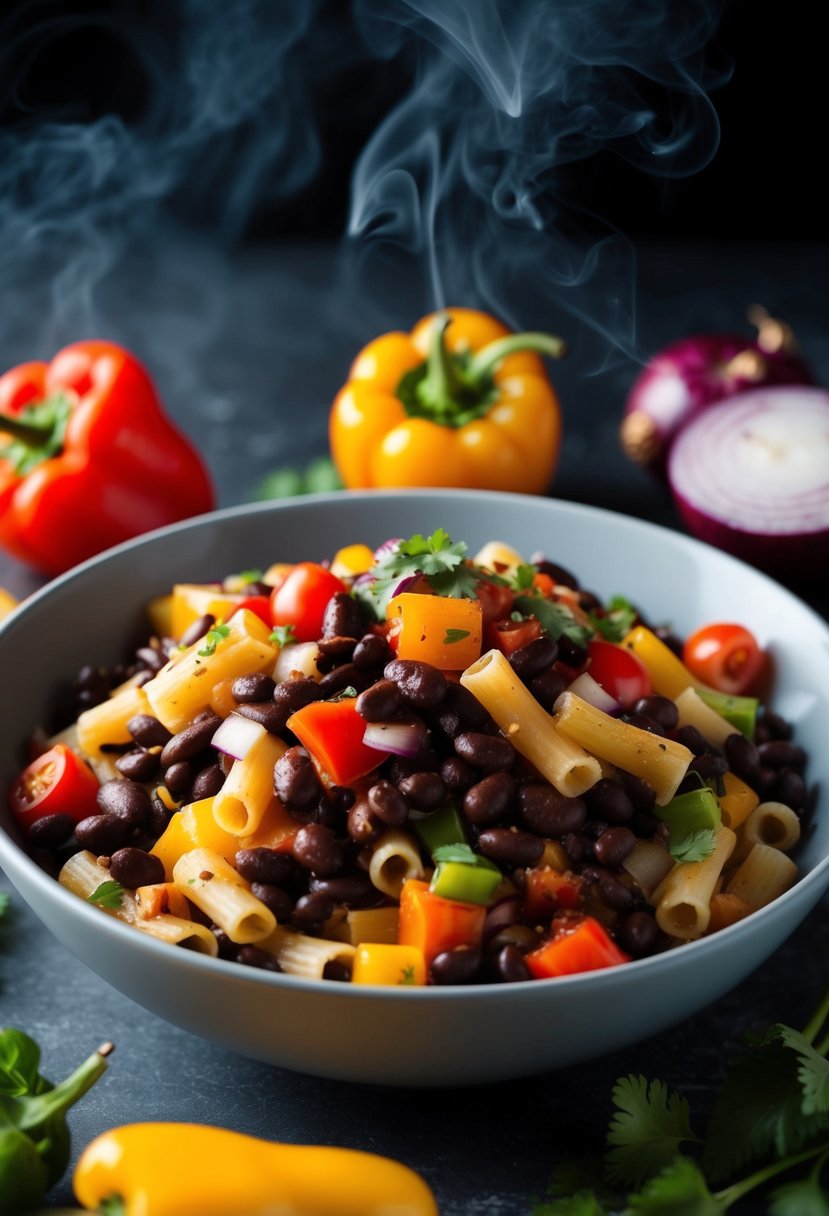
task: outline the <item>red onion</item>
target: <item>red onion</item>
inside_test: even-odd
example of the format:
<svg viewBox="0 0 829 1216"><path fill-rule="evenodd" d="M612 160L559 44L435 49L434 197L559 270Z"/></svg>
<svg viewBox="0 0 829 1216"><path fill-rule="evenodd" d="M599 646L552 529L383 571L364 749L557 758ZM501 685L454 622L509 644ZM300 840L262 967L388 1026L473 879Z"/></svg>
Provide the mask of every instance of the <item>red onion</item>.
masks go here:
<svg viewBox="0 0 829 1216"><path fill-rule="evenodd" d="M224 720L217 729L211 740L211 746L235 759L242 760L250 748L262 734L264 728L258 723L251 719L235 713L231 713Z"/></svg>
<svg viewBox="0 0 829 1216"><path fill-rule="evenodd" d="M697 536L773 574L783 576L824 575L829 555L829 392L816 388L792 386L756 390L718 405L695 418L676 439L669 458L668 473L676 504L689 530Z"/></svg>
<svg viewBox="0 0 829 1216"><path fill-rule="evenodd" d="M758 335L752 339L732 334L697 335L676 342L654 357L636 379L627 400L620 435L622 448L630 459L663 475L669 450L677 434L695 416L717 402L760 387L783 384L813 384L813 377L802 359L797 355L791 330L758 307L748 314L758 328Z"/></svg>
<svg viewBox="0 0 829 1216"><path fill-rule="evenodd" d="M380 562L384 558L392 555L397 552L399 547L402 542L402 538L390 538L384 542L374 550L374 562Z"/></svg>
<svg viewBox="0 0 829 1216"><path fill-rule="evenodd" d="M425 725L416 718L401 719L375 723L366 723L363 741L366 746L385 752L404 757L416 756L424 749L427 739L427 731Z"/></svg>
<svg viewBox="0 0 829 1216"><path fill-rule="evenodd" d="M583 672L573 680L566 691L574 693L584 701L610 715L617 715L621 710L622 706L587 672Z"/></svg>

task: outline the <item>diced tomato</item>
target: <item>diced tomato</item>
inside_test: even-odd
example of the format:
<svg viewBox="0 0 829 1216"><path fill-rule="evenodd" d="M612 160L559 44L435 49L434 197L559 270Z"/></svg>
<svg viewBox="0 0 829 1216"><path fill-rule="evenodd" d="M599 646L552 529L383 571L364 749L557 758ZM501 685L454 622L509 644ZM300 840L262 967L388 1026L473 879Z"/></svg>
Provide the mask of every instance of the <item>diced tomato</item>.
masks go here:
<svg viewBox="0 0 829 1216"><path fill-rule="evenodd" d="M552 936L541 946L525 955L524 959L534 978L539 979L563 976L610 967L631 961L629 956L614 943L600 923L594 917L586 916L578 920L563 922L554 928Z"/></svg>
<svg viewBox="0 0 829 1216"><path fill-rule="evenodd" d="M270 599L271 623L274 627L289 625L294 627L296 641L301 642L316 641L321 637L323 618L327 604L333 595L348 590L343 582L324 567L312 562L302 562L292 568L284 580L272 593Z"/></svg>
<svg viewBox="0 0 829 1216"><path fill-rule="evenodd" d="M259 617L269 628L272 624L271 615L271 600L269 596L257 596L249 597L241 601L230 615L233 615L241 609L247 609Z"/></svg>
<svg viewBox="0 0 829 1216"><path fill-rule="evenodd" d="M481 578L476 584L476 594L482 606L483 621L485 626L493 622L508 618L512 609L514 598L514 592L510 587Z"/></svg>
<svg viewBox="0 0 829 1216"><path fill-rule="evenodd" d="M635 654L619 645L600 639L594 639L588 645L588 658L586 670L608 694L626 708L641 698L649 695L652 691L651 679L645 666Z"/></svg>
<svg viewBox="0 0 829 1216"><path fill-rule="evenodd" d="M97 795L99 783L93 772L77 754L64 744L57 744L37 758L24 769L12 787L9 796L10 809L19 826L25 831L40 819L53 814L67 814L76 822L97 813Z"/></svg>
<svg viewBox="0 0 829 1216"><path fill-rule="evenodd" d="M496 648L508 657L517 650L540 637L542 633L541 625L537 618L531 617L524 620L517 621L507 618L490 623L486 628L485 641L488 648Z"/></svg>
<svg viewBox="0 0 829 1216"><path fill-rule="evenodd" d="M524 916L531 923L547 923L556 912L578 906L582 896L580 879L575 874L564 874L548 866L537 866L526 871L526 882L523 903Z"/></svg>
<svg viewBox="0 0 829 1216"><path fill-rule="evenodd" d="M683 661L694 677L707 685L729 695L741 695L750 691L765 667L765 655L753 634L745 627L732 623L715 623L699 629L686 640L683 649Z"/></svg>
<svg viewBox="0 0 829 1216"><path fill-rule="evenodd" d="M538 570L533 577L533 586L544 598L553 598L555 592L556 586L555 580L549 575Z"/></svg>

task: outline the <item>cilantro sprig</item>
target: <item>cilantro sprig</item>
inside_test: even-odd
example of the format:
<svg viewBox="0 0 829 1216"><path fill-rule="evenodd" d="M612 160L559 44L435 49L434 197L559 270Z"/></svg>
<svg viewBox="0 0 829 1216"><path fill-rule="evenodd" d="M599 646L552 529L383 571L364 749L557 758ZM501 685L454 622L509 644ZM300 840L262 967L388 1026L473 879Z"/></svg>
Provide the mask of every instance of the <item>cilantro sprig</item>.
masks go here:
<svg viewBox="0 0 829 1216"><path fill-rule="evenodd" d="M218 644L230 634L230 626L222 622L217 622L206 634L204 638L204 646L197 652L200 657L211 657L216 651Z"/></svg>
<svg viewBox="0 0 829 1216"><path fill-rule="evenodd" d="M571 610L561 602L547 599L540 595L521 594L515 597L514 608L524 617L535 616L544 631L556 640L564 635L576 645L585 647L593 635L593 629L578 622Z"/></svg>
<svg viewBox="0 0 829 1216"><path fill-rule="evenodd" d="M354 590L360 601L381 620L396 587L406 578L419 576L425 579L435 594L456 598L474 598L481 572L467 561L468 548L464 542L454 542L442 527L427 537L417 533L407 540L402 540L382 557L370 570L370 581Z"/></svg>
<svg viewBox="0 0 829 1216"><path fill-rule="evenodd" d="M103 881L87 898L88 902L94 903L103 908L111 910L120 909L126 889L114 879Z"/></svg>
<svg viewBox="0 0 829 1216"><path fill-rule="evenodd" d="M603 1161L575 1163L559 1170L551 1181L547 1199L532 1206L535 1216L722 1216L749 1193L763 1191L771 1216L825 1216L829 1211L829 1194L821 1176L829 1164L829 989L807 1027L801 1031L779 1023L746 1042L730 1065L716 1098L704 1139L694 1132L688 1101L660 1081L632 1075L618 1079L612 1093L613 1108ZM787 1179L766 1193L765 1189L784 1173Z"/></svg>

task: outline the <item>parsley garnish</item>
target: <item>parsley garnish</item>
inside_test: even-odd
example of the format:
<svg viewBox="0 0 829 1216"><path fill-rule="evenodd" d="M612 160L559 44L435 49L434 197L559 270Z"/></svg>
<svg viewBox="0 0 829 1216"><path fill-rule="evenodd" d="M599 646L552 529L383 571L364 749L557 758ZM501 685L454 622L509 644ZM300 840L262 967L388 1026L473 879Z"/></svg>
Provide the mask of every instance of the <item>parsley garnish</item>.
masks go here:
<svg viewBox="0 0 829 1216"><path fill-rule="evenodd" d="M455 644L470 636L470 631L456 628L446 628L444 639L444 644L449 645Z"/></svg>
<svg viewBox="0 0 829 1216"><path fill-rule="evenodd" d="M413 985L415 982L415 973L413 963L401 968L400 977L398 981L398 985Z"/></svg>
<svg viewBox="0 0 829 1216"><path fill-rule="evenodd" d="M356 687L349 685L338 691L338 692L327 700L336 702L348 699L354 699L359 695Z"/></svg>
<svg viewBox="0 0 829 1216"><path fill-rule="evenodd" d="M407 540L402 541L375 564L370 572L372 579L366 586L357 588L354 594L382 620L394 589L403 579L418 575L424 577L435 594L456 598L474 598L478 579L482 573L467 562L467 545L463 542L454 543L444 529L440 528L428 537L417 534Z"/></svg>
<svg viewBox="0 0 829 1216"><path fill-rule="evenodd" d="M512 576L508 581L516 592L520 592L528 590L532 588L537 570L535 566L528 564L521 564L516 569Z"/></svg>
<svg viewBox="0 0 829 1216"><path fill-rule="evenodd" d="M197 652L200 657L209 657L214 654L220 641L227 637L230 631L229 625L218 621L205 635L205 646Z"/></svg>
<svg viewBox="0 0 829 1216"><path fill-rule="evenodd" d="M621 1210L631 1216L722 1216L748 1194L765 1187L782 1173L788 1179L767 1196L769 1212L777 1216L823 1216L829 1209L829 1197L820 1177L829 1159L829 1050L829 991L804 1031L776 1023L764 1035L751 1037L731 1064L715 1101L704 1141L694 1133L688 1102L660 1081L632 1075L618 1080L613 1091L614 1110L608 1127L606 1156L598 1170L587 1161L579 1171L564 1166L550 1184L548 1200L533 1206L534 1216L605 1216ZM791 1176L798 1166L802 1176ZM638 1188L624 1196L618 1192Z"/></svg>
<svg viewBox="0 0 829 1216"><path fill-rule="evenodd" d="M669 851L674 860L680 862L694 862L704 860L713 853L715 846L715 833L713 829L704 828L697 830L675 835L671 833L669 844Z"/></svg>
<svg viewBox="0 0 829 1216"><path fill-rule="evenodd" d="M282 647L296 642L296 630L294 624L275 626L268 638L270 641Z"/></svg>
<svg viewBox="0 0 829 1216"><path fill-rule="evenodd" d="M244 585L260 582L262 578L263 571L259 569L250 569L238 573L232 581L236 581Z"/></svg>
<svg viewBox="0 0 829 1216"><path fill-rule="evenodd" d="M579 646L585 647L592 636L593 630L579 623L570 609L562 603L544 598L538 595L522 595L515 598L514 606L524 617L535 616L545 632L555 639L564 636Z"/></svg>
<svg viewBox="0 0 829 1216"><path fill-rule="evenodd" d="M121 906L125 888L115 880L105 880L87 898L88 902L94 903L106 909L118 910Z"/></svg>
<svg viewBox="0 0 829 1216"><path fill-rule="evenodd" d="M618 643L622 641L638 618L638 611L625 597L617 595L611 598L606 607L606 611L602 615L588 614L591 623L596 631L607 641Z"/></svg>

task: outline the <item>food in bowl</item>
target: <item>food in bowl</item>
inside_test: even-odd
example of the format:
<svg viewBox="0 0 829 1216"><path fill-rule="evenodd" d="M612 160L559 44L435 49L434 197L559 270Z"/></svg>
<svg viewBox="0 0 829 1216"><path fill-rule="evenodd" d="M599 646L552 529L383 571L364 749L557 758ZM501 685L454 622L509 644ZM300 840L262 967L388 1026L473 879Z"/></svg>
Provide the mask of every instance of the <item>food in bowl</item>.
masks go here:
<svg viewBox="0 0 829 1216"><path fill-rule="evenodd" d="M606 969L709 935L767 905L792 885L799 871L792 857L809 804L804 754L784 720L761 705L748 683L762 674L763 657L749 630L720 624L697 631L686 647L621 596L604 602L544 555L528 561L508 545L493 541L474 554L440 530L370 549L358 542L338 550L330 561L278 564L211 584L182 584L148 606L153 632L121 667L84 669L75 682L66 726L47 738L11 789L11 807L31 852L65 887L149 936L246 965L308 978L401 987L513 983Z"/></svg>

